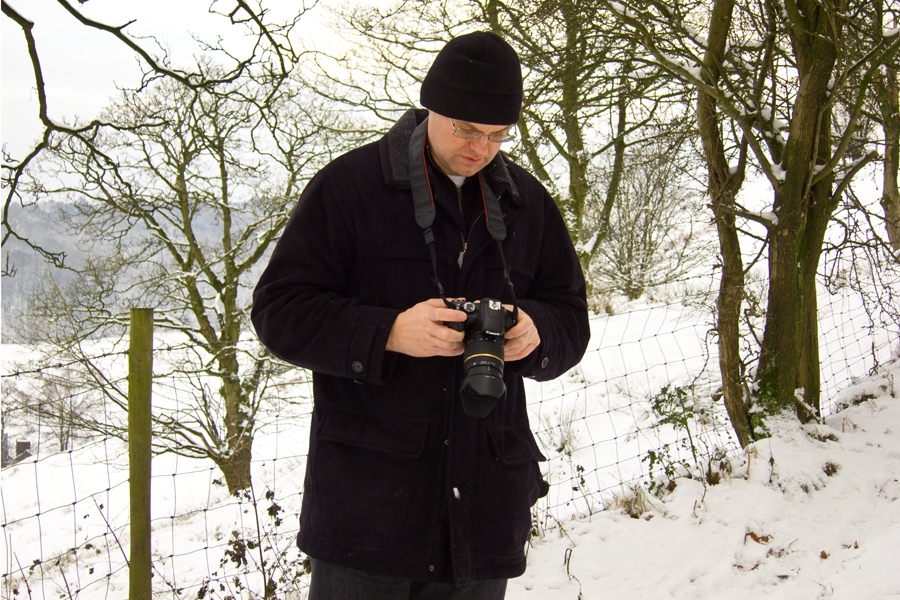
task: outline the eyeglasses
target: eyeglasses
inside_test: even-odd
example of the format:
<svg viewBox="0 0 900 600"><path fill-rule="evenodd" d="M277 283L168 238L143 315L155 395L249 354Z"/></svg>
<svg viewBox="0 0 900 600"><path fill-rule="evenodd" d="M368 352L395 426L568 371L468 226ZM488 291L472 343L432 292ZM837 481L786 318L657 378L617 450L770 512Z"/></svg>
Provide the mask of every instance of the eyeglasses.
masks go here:
<svg viewBox="0 0 900 600"><path fill-rule="evenodd" d="M502 143L514 140L516 137L515 124L504 132L499 132L487 134L467 128L461 127L454 123L453 119L449 119L455 137L468 140L475 140L485 136L489 142L496 143Z"/></svg>

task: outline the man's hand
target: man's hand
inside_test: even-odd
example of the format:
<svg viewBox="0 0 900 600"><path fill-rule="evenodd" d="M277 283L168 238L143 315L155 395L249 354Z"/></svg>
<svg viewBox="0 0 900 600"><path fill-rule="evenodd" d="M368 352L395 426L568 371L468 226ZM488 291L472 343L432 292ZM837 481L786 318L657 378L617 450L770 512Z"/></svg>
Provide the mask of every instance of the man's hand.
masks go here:
<svg viewBox="0 0 900 600"><path fill-rule="evenodd" d="M386 346L386 350L418 357L443 356L457 356L463 353L464 332L457 331L443 324L452 321L464 322L467 316L464 312L447 308L442 299L431 299L414 306L399 315L393 325Z"/></svg>
<svg viewBox="0 0 900 600"><path fill-rule="evenodd" d="M506 334L506 343L504 347L504 360L508 362L517 360L527 357L540 343L540 337L532 319L520 308L518 311L518 320L515 326L508 330ZM514 308L510 305L503 305L509 312Z"/></svg>

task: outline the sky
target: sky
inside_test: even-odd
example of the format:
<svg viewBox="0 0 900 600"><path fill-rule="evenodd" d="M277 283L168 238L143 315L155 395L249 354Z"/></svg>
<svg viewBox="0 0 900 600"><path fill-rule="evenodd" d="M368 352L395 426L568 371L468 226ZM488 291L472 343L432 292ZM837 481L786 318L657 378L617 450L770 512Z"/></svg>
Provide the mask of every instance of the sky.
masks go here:
<svg viewBox="0 0 900 600"><path fill-rule="evenodd" d="M140 81L141 66L133 53L110 34L82 26L54 0L8 0L10 5L35 24L33 30L46 83L50 118L70 123L74 117L89 121L114 98L118 87L136 86ZM85 15L111 25L122 25L134 20L125 30L135 37L155 35L160 44L168 50L176 65L188 65L199 49L190 34L207 40L225 37L229 47L237 52L248 47L239 27L231 26L225 18L209 14L210 0L156 0L152 2L133 0L91 0L79 6ZM4 15L0 32L0 138L14 157L22 157L43 132L39 119L33 72L22 29ZM298 36L308 37L322 30L311 25L321 12L317 11L310 18L304 18L297 30ZM280 0L271 7L285 13L299 13L303 0ZM146 39L139 42L147 51L159 50L152 40ZM218 0L219 10L227 11L229 0Z"/></svg>

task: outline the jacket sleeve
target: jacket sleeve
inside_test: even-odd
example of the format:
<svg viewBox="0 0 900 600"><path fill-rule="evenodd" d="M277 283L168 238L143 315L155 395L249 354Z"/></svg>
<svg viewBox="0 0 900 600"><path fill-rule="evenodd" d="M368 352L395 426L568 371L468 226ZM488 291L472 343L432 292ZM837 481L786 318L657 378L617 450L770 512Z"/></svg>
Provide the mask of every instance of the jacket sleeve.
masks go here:
<svg viewBox="0 0 900 600"><path fill-rule="evenodd" d="M388 336L399 311L363 304L348 294L348 273L354 257L352 212L341 205L340 194L330 193L334 186L332 171L326 170L316 175L304 191L254 291L251 319L260 341L276 356L288 362L319 373L379 384L385 383L390 377L395 356L385 351Z"/></svg>
<svg viewBox="0 0 900 600"><path fill-rule="evenodd" d="M586 285L582 269L563 218L549 194L542 189L541 197L544 210L544 225L534 278L526 294L518 300L519 307L533 319L541 339L540 345L528 356L521 360L508 363L508 367L513 373L541 381L553 380L578 364L584 355L590 336L590 330L586 298Z"/></svg>

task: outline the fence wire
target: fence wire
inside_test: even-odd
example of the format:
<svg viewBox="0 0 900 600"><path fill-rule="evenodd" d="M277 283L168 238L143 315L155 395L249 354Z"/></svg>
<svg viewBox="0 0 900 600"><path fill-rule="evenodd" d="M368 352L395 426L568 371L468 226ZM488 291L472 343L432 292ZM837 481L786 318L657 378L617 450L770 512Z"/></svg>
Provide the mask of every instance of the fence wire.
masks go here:
<svg viewBox="0 0 900 600"><path fill-rule="evenodd" d="M707 295L628 307L614 314L593 316L591 344L581 364L559 379L547 383L527 382L531 426L548 461L541 465L552 491L535 508L535 534L563 519L607 509L636 489L662 484L668 475L689 474L700 458L706 463L738 449L720 397L716 343ZM230 496L220 471L208 460L163 453L152 460L153 596L162 599L263 597L267 588L281 599L305 598L308 581L305 561L294 545L298 528L311 404L310 379L291 373L283 401L279 394L259 417L260 426L254 438L251 489ZM50 367L29 369L24 348L4 347L4 460L2 498L3 559L0 598L127 598L129 529L127 443L115 435L65 438L50 419L20 424L9 398L25 389L37 394ZM896 354L900 330L896 318L871 307L852 292L837 290L820 298L820 347L823 413L836 411L839 392ZM170 372L154 381L154 403L177 408L190 402L197 386ZM84 405L104 422L122 422L123 408L105 396ZM693 442L686 443L686 430L666 421L665 409L686 415ZM76 389L57 396L56 401L79 403L87 392ZM107 348L95 356L126 363L127 356ZM7 443L7 434L16 438L16 452Z"/></svg>

